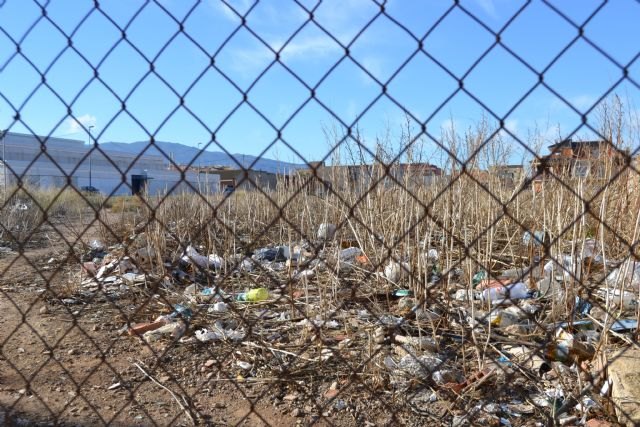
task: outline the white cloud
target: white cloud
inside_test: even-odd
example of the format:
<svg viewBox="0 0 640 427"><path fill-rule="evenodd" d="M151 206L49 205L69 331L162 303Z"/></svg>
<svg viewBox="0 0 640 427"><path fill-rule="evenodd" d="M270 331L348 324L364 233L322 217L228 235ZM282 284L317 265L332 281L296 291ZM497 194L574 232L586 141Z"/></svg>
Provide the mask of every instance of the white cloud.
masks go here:
<svg viewBox="0 0 640 427"><path fill-rule="evenodd" d="M67 134L74 134L82 132L86 132L89 126L95 126L97 121L96 117L90 114L85 114L76 118L71 118L67 119L66 123L68 127L66 133Z"/></svg>
<svg viewBox="0 0 640 427"><path fill-rule="evenodd" d="M347 104L346 119L347 124L356 119L356 118L361 111L356 100L352 99L350 99Z"/></svg>
<svg viewBox="0 0 640 427"><path fill-rule="evenodd" d="M337 52L342 51L342 48L334 41L329 36L318 36L304 37L299 39L295 39L286 45L282 51L282 57L286 60L292 60L298 58L310 59L308 57L325 57ZM283 44L279 43L272 48L277 51Z"/></svg>
<svg viewBox="0 0 640 427"><path fill-rule="evenodd" d="M296 38L290 42L282 49L280 57L285 62L297 60L309 61L315 59L323 59L342 50L337 44L328 37L318 36L309 36ZM239 48L231 50L231 65L234 70L244 75L249 76L256 71L266 68L271 62L275 60L275 54L263 45L256 43L256 46L251 48ZM281 49L284 42L279 41L271 44L272 49L277 52Z"/></svg>
<svg viewBox="0 0 640 427"><path fill-rule="evenodd" d="M513 134L517 134L518 130L519 121L516 119L510 119L505 121L504 126L507 130Z"/></svg>
<svg viewBox="0 0 640 427"><path fill-rule="evenodd" d="M215 8L220 11L225 18L235 23L239 23L241 19L238 14L243 15L247 12L252 5L253 5L254 1L250 0L226 0L226 3L220 0L210 0L209 3L211 5Z"/></svg>
<svg viewBox="0 0 640 427"><path fill-rule="evenodd" d="M382 58L371 56L367 56L357 61L372 75L382 82L384 82L385 78L383 70L383 62ZM362 80L365 84L374 85L378 85L368 74L361 70L360 75Z"/></svg>
<svg viewBox="0 0 640 427"><path fill-rule="evenodd" d="M441 134L450 134L454 133L458 134L464 130L464 125L460 120L453 118L449 118L441 122L440 126Z"/></svg>
<svg viewBox="0 0 640 427"><path fill-rule="evenodd" d="M349 43L362 28L365 23L379 11L379 6L376 1L368 0L330 0L325 2L314 12L315 20L318 22L335 36L339 40L344 44Z"/></svg>
<svg viewBox="0 0 640 427"><path fill-rule="evenodd" d="M232 61L231 65L235 71L239 72L246 76L250 76L255 71L264 69L275 59L275 55L273 53L263 46L259 46L254 48L238 49L232 50Z"/></svg>
<svg viewBox="0 0 640 427"><path fill-rule="evenodd" d="M593 96L584 94L586 95L575 96L577 97L569 98L568 100L574 107L582 111L584 111L592 107L596 100Z"/></svg>
<svg viewBox="0 0 640 427"><path fill-rule="evenodd" d="M548 128L542 133L545 140L546 141L550 143L554 143L558 141L563 138L562 128L561 128L560 124L556 124L558 125L546 127Z"/></svg>
<svg viewBox="0 0 640 427"><path fill-rule="evenodd" d="M494 0L476 0L476 2L485 13L492 18L497 19L498 15L496 7Z"/></svg>
<svg viewBox="0 0 640 427"><path fill-rule="evenodd" d="M584 94L571 97L565 97L566 101L572 106L578 110L583 112L591 108L596 101L596 99L594 96L587 94ZM551 110L554 111L570 109L569 105L562 100L558 98L554 97L551 103Z"/></svg>
<svg viewBox="0 0 640 427"><path fill-rule="evenodd" d="M498 130L498 135L505 139L510 140L514 134L518 138L519 123L518 119L509 119L505 120L503 128Z"/></svg>
<svg viewBox="0 0 640 427"><path fill-rule="evenodd" d="M262 4L252 10L248 17L248 25L277 52L281 50L282 61L324 59L333 55L343 54L343 49L334 39L315 27L312 23L283 47L290 36L289 29L292 31L308 19L308 13L294 3L287 7L277 7L269 3ZM375 14L379 7L371 0L327 0L314 11L314 20L322 25L337 39L345 43L352 40L367 20L362 17ZM249 75L255 71L262 69L275 59L275 55L256 41L257 46L241 45L228 48L224 50L232 56L232 66L235 71ZM208 0L208 6L217 14L238 25L240 21L238 14L243 15L255 4L256 0ZM371 37L370 31L360 37ZM304 34L311 30L313 34Z"/></svg>

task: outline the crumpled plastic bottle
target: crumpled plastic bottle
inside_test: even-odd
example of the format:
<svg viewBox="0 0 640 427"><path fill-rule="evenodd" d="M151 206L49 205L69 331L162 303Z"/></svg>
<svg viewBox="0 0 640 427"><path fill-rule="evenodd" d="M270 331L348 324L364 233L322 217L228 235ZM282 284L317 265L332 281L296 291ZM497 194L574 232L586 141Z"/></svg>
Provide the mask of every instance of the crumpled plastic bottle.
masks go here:
<svg viewBox="0 0 640 427"><path fill-rule="evenodd" d="M481 282L486 279L487 275L486 270L482 269L479 271L473 276L472 281L472 285L475 287Z"/></svg>
<svg viewBox="0 0 640 427"><path fill-rule="evenodd" d="M236 301L252 302L256 302L263 301L269 298L269 291L265 288L255 288L257 289L252 289L247 292L241 293L236 295Z"/></svg>

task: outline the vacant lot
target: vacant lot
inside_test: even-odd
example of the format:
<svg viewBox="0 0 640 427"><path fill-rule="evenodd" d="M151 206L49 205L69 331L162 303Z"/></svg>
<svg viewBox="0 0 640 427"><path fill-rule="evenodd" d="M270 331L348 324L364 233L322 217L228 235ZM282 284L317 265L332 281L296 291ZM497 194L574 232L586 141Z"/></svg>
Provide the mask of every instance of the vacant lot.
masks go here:
<svg viewBox="0 0 640 427"><path fill-rule="evenodd" d="M173 195L163 199L85 200L70 194L62 201L22 195L7 203L1 260L0 400L6 422L35 423L140 425L197 424L228 425L357 425L465 423L527 425L574 419L614 420L616 414L603 387L601 362L615 349L628 347L638 327L606 332L615 319L637 320L637 284L634 279L604 280L629 256L625 241L635 241L638 200L621 179L602 194L598 182L575 182L579 195L562 184L549 182L540 194L494 182L482 183L465 174L447 183L411 188L400 182L366 191L351 190L318 195L301 188L269 193L240 191L228 196ZM268 291L266 299L241 301L240 293L261 287ZM157 325L136 333L132 328L155 320ZM587 214L583 200L592 194Z"/></svg>

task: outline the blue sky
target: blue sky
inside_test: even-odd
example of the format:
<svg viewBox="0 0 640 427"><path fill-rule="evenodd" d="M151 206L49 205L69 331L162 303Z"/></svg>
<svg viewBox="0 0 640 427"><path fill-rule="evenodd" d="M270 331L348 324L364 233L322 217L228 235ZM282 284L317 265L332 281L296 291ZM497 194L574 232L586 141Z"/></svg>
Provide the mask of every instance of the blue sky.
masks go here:
<svg viewBox="0 0 640 427"><path fill-rule="evenodd" d="M219 144L232 153L259 154L266 150L266 156L299 163L302 159L280 141L272 145L278 134L306 160L320 160L331 148L325 131L342 127L336 116L349 126L357 123L366 146L373 150L376 140L387 138L397 147L407 110L416 132L425 121L428 133L436 139L453 124L460 133L486 116L493 125L502 119L506 128L532 147L534 129L545 144L574 133L588 137L588 130L580 127L582 118L565 101L582 113L590 111L613 85L631 117L639 111L640 54L640 4L635 0L566 0L549 2L557 11L541 1L532 1L513 19L525 2L513 0L460 0L460 8L445 0L392 0L385 2L383 15L379 4L371 0L290 1L212 0L100 0L98 10L90 0L0 0L0 128L87 140L86 126L91 125L100 142L155 139L194 145L210 142L213 131ZM426 140L424 157L438 161L433 141ZM525 149L515 144L511 160L518 163ZM568 20L584 28L585 39L578 38L578 31ZM544 82L553 90L540 86L537 73L544 71ZM502 45L496 45L491 31L500 32ZM589 114L589 123L597 126L595 111ZM627 67L630 79L624 79L620 66ZM458 90L460 78L469 94ZM418 51L418 40L423 40L423 51ZM560 59L550 64L570 44ZM387 86L386 95L382 94L381 83ZM352 58L344 58L347 46ZM239 15L245 16L248 32ZM309 100L312 88L317 99ZM207 150L221 149L211 144Z"/></svg>

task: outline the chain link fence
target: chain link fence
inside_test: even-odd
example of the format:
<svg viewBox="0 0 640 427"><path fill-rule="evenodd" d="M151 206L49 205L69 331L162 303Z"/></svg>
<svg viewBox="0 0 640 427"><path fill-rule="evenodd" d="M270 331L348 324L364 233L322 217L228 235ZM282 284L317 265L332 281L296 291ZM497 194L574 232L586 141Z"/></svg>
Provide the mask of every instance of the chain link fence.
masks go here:
<svg viewBox="0 0 640 427"><path fill-rule="evenodd" d="M633 105L639 50L631 37L616 41L632 52L621 59L618 50L590 35L589 26L614 6L609 1L583 7L579 20L557 2L440 2L438 13L418 15L420 25L393 12L397 2L361 2L138 1L124 17L107 1L82 2L9 0L0 2L0 74L19 64L27 69L12 87L2 86L2 199L0 221L0 419L7 425L301 425L637 425L640 421L637 380L639 300L637 118ZM547 81L577 45L586 46L610 69L608 84L585 103ZM542 89L578 118L575 128L552 133L516 132L512 115ZM551 36L560 45L541 62L529 54L547 24L539 23L527 45L517 48L508 42L511 29L537 7L570 36ZM501 107L490 94L509 91L509 81L488 88L473 77L499 50L532 81ZM384 74L376 62L357 54L359 43L380 23L403 35L403 44L391 47L397 63ZM162 129L182 114L207 134L187 161L177 160L176 149L159 141ZM309 110L325 123L326 153L304 158L311 143L288 137L288 129ZM256 156L240 156L224 129L238 116L248 139L259 121L275 135ZM332 99L349 98L349 83L336 87L332 81L348 65L363 75L373 96L347 114ZM260 86L272 84L270 98L286 97L271 73L277 68L305 94L293 107L277 113L256 99ZM309 39L331 59L330 66L304 72L291 64L301 34L312 29L320 36ZM443 59L432 36L453 22L463 45L477 32L491 41L476 54L452 42L456 63ZM402 112L400 132L369 138L362 122L382 103ZM77 89L71 94L52 77L71 55L90 76L85 81L71 74ZM118 107L99 129L94 118L82 114L85 92L97 103L108 96ZM144 133L145 143L107 146L108 131L124 121ZM464 96L485 113L469 128L451 113L451 101ZM450 92L426 85L432 74L411 72L414 61L425 61L449 79ZM136 99L151 79L173 94L168 106ZM60 117L35 117L31 111L45 90L66 113ZM195 52L193 62L169 66L163 56L179 42ZM267 171L261 166L278 146L294 154L295 162ZM280 41L262 30L256 16L264 6L281 28ZM232 88L229 93L208 93L198 86L212 74ZM142 39L134 27L147 13L161 16L164 28L145 28ZM131 52L130 62L109 73L109 57L121 48ZM87 136L88 145L57 137L66 123ZM241 36L260 46L259 51L227 53ZM206 27L212 9L226 16L229 28ZM216 167L205 157L210 150L222 151L231 167ZM418 100L410 101L393 86L406 77ZM192 98L194 92L230 108L208 110ZM113 39L82 35L98 22ZM228 66L233 60L255 68L247 75ZM347 36L335 28L346 19L353 27ZM285 19L285 10L298 14L295 26ZM442 114L452 114L446 126L436 121ZM61 50L47 46L62 37ZM526 159L514 164L514 149ZM134 76L131 84L122 83L121 75ZM638 3L627 4L640 17ZM18 15L18 4L31 12Z"/></svg>

